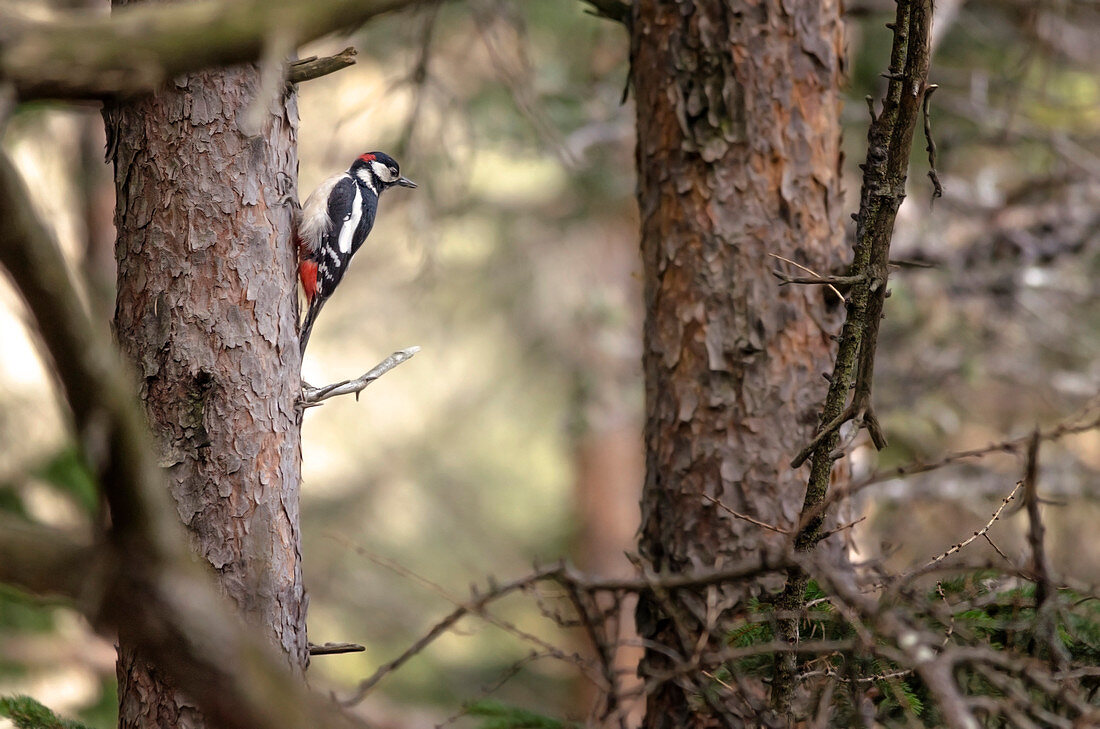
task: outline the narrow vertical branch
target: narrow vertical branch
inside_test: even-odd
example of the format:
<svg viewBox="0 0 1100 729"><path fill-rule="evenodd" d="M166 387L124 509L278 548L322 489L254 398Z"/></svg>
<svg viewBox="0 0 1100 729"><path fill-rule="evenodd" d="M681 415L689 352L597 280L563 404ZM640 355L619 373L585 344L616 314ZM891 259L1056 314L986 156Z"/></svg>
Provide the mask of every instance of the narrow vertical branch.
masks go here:
<svg viewBox="0 0 1100 729"><path fill-rule="evenodd" d="M820 540L827 513L817 508L825 501L837 452L841 425L852 420L867 428L874 444L881 449L887 444L874 412L872 401L873 372L879 327L887 291L889 250L897 211L903 201L912 140L926 91L930 54L931 0L900 0L895 21L890 27L893 34L887 89L881 112L875 118L873 108L857 223L855 251L849 273L859 277L846 301L847 313L817 435L791 463L796 468L809 459L811 466L802 513L803 522L793 541L796 552L811 552ZM798 616L803 609L808 576L799 566L788 570L786 587L777 601L777 610L789 616L778 622L778 637L792 645L798 642ZM796 653L790 651L777 654L772 695L772 705L779 713L789 714L796 683Z"/></svg>
<svg viewBox="0 0 1100 729"><path fill-rule="evenodd" d="M1037 428L1029 441L1026 459L1025 476L1023 482L1025 504L1029 523L1027 539L1031 552L1031 568L1036 584L1035 598L1036 604L1036 633L1046 645L1051 665L1056 669L1064 668L1069 658L1057 634L1057 616L1058 610L1056 589L1051 574L1051 568L1045 545L1045 527L1042 521L1037 487L1038 475L1038 457L1040 442L1040 434Z"/></svg>

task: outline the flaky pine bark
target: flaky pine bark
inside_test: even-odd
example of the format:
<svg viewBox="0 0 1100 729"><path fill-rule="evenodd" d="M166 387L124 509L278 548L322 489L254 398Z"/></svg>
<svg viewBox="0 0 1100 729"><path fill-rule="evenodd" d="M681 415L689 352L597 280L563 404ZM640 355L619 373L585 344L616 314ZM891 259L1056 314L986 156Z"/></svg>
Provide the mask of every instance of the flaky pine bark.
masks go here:
<svg viewBox="0 0 1100 729"><path fill-rule="evenodd" d="M189 530L193 549L209 563L222 588L251 623L261 626L295 669L304 669L308 659L299 536L300 433L295 409L300 365L296 332L295 257L289 238L292 210L281 200L297 167L295 96L261 101L263 127L253 136L246 115L260 88L260 71L249 66L182 76L152 96L109 108L106 115L115 164L118 288L115 322L120 346L140 377L140 391L180 518ZM119 638L120 728L203 726L197 710L136 653L123 625Z"/></svg>
<svg viewBox="0 0 1100 729"><path fill-rule="evenodd" d="M785 265L772 255L791 259L821 273L839 270L844 263L841 222L839 92L842 70L843 34L836 0L764 0L758 3L712 0L639 0L632 16L632 76L637 98L637 146L646 310L644 365L647 397L647 466L640 551L656 572L677 572L730 563L782 544L779 536L729 514L705 497L764 522L788 528L797 523L806 479L786 464L812 438L831 360L831 334L839 330L839 301L823 287L779 287L770 272ZM652 595L639 604L638 622L641 635L663 647L649 650L640 670L654 682L644 723L649 728L739 725L761 708L764 694L746 686L732 692L704 678L718 667L705 655L723 648L723 627L759 585L744 584L708 593Z"/></svg>

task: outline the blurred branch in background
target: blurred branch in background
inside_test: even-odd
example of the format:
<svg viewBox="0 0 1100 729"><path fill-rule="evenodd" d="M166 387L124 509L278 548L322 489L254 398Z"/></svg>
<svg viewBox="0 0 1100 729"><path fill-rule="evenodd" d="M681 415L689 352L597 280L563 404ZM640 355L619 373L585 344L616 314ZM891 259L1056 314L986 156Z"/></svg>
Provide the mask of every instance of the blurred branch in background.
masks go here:
<svg viewBox="0 0 1100 729"><path fill-rule="evenodd" d="M35 594L64 596L76 600L84 594L90 582L96 579L94 564L98 556L90 543L62 530L33 523L0 511L0 582L16 586Z"/></svg>
<svg viewBox="0 0 1100 729"><path fill-rule="evenodd" d="M6 0L0 4L0 84L13 88L18 99L91 99L130 95L150 91L179 73L210 67L255 61L272 39L284 33L295 46L339 29L351 29L373 17L414 4L418 0L326 0L320 3L297 0L248 0L228 3L206 0L191 3L141 4L118 9L110 15L88 11L55 12L47 16L22 4Z"/></svg>

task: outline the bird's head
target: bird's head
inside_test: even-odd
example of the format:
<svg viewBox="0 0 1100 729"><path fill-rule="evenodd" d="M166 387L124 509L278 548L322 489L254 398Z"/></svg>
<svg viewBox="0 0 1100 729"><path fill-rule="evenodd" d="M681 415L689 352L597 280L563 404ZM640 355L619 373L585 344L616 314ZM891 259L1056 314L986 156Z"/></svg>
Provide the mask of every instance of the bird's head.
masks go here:
<svg viewBox="0 0 1100 729"><path fill-rule="evenodd" d="M417 187L416 183L401 175L398 163L390 156L382 152L369 152L358 156L348 171L362 183L370 187L379 195L384 189L394 186L401 186L411 188Z"/></svg>

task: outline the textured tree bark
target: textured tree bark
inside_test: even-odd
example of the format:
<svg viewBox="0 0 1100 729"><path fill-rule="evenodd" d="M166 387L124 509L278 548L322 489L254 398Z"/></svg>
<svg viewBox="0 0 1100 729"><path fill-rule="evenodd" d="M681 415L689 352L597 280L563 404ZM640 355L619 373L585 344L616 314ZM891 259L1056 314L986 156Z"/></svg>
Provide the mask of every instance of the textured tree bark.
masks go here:
<svg viewBox="0 0 1100 729"><path fill-rule="evenodd" d="M187 526L194 551L208 561L224 593L236 603L247 620L262 627L296 669L303 670L308 662L299 532L300 431L295 405L299 384L295 255L290 239L291 210L281 200L296 174L296 98L292 95L263 102L263 129L250 137L245 117L260 88L260 71L248 66L182 76L154 95L110 108L105 114L115 163L118 282L115 322L120 347L139 375L140 392L182 522ZM119 637L120 728L203 726L197 710L136 653L123 629Z"/></svg>
<svg viewBox="0 0 1100 729"><path fill-rule="evenodd" d="M823 287L778 286L770 271L785 265L768 254L790 258L821 273L839 271L845 262L841 221L839 87L842 76L843 32L836 0L639 0L631 21L633 81L637 98L637 147L646 311L644 363L647 403L646 466L640 551L654 570L675 572L727 564L780 545L780 536L729 515L704 496L771 524L788 528L797 522L806 480L787 463L812 438L831 360L831 335L839 329L840 302ZM783 585L781 576L774 582L728 586L708 594L651 595L638 604L639 633L687 661L722 648L723 627L751 594ZM716 668L703 658L696 669L657 683L647 700L646 728L740 726L763 710L764 691L746 685L732 692L702 677ZM668 651L649 649L640 671L651 678L676 666Z"/></svg>

